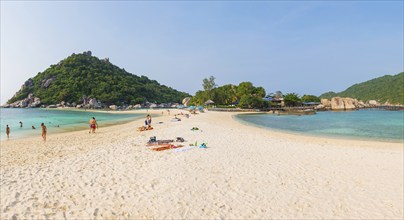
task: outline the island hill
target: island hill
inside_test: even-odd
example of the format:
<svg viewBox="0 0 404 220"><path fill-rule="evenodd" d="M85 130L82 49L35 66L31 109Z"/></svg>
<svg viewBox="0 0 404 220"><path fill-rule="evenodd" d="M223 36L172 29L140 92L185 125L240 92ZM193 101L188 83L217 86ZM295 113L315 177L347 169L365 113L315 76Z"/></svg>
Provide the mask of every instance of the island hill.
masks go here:
<svg viewBox="0 0 404 220"><path fill-rule="evenodd" d="M334 109L343 109L347 110L352 109L366 107L389 106L402 106L404 103L404 71L396 75L387 75L354 85L339 93L331 92L324 93L320 96L322 107ZM346 98L339 98L344 97Z"/></svg>
<svg viewBox="0 0 404 220"><path fill-rule="evenodd" d="M66 106L70 107L101 108L112 106L124 106L128 107L142 104L165 103L165 106L170 106L174 103L179 103L186 97L191 96L185 92L181 92L161 84L144 76L138 76L128 72L124 69L112 64L108 58L100 59L92 55L91 50L80 54L74 54L62 60L58 63L39 73L34 77L29 79L22 85L20 90L10 99L4 107L53 107Z"/></svg>

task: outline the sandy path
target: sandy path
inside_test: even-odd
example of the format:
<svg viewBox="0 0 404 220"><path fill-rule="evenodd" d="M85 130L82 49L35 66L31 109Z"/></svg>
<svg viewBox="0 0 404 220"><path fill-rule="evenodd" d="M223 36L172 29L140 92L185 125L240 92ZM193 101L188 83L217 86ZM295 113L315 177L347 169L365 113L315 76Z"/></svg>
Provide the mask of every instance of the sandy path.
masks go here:
<svg viewBox="0 0 404 220"><path fill-rule="evenodd" d="M126 218L130 219L147 218L165 219L169 218L206 219L286 218L369 219L403 219L403 149L401 144L375 142L343 141L281 134L240 124L232 119L232 114L210 112L176 122L170 122L170 117L166 116L154 119L154 130L145 132L133 131L142 121L100 129L98 134L90 135L85 131L54 135L49 137L49 141L45 146L36 138L1 143L0 198L1 219L19 218L84 219ZM196 148L181 152L170 150L158 152L151 151L145 144L151 135L161 139L173 139L180 136L188 140L185 144L207 142L208 149ZM199 127L201 131L190 131L191 127ZM156 124L160 120L164 124Z"/></svg>

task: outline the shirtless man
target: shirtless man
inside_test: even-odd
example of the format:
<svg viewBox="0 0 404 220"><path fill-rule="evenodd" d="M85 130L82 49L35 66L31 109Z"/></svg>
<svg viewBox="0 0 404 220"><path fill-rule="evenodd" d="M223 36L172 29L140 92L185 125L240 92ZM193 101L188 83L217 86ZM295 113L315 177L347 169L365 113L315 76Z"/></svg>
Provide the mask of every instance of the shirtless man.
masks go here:
<svg viewBox="0 0 404 220"><path fill-rule="evenodd" d="M46 143L46 139L47 129L45 125L43 124L45 123L41 123L42 131L42 137L44 141L44 143Z"/></svg>
<svg viewBox="0 0 404 220"><path fill-rule="evenodd" d="M7 124L6 127L6 131L7 139L9 139L10 129L10 128Z"/></svg>
<svg viewBox="0 0 404 220"><path fill-rule="evenodd" d="M95 131L98 126L97 122L93 116L92 119L91 118L89 124L90 122L90 129L89 133L95 133Z"/></svg>

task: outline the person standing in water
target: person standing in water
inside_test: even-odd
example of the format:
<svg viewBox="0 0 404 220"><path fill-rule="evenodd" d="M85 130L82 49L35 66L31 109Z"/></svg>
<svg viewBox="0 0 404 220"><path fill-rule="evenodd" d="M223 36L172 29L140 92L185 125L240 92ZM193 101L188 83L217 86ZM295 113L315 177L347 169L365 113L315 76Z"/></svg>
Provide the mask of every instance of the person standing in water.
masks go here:
<svg viewBox="0 0 404 220"><path fill-rule="evenodd" d="M10 128L7 124L6 127L6 131L7 139L9 139L10 129Z"/></svg>
<svg viewBox="0 0 404 220"><path fill-rule="evenodd" d="M23 124L20 120L19 124L20 122L20 126L22 129L23 125Z"/></svg>
<svg viewBox="0 0 404 220"><path fill-rule="evenodd" d="M91 118L89 124L90 122L90 129L89 133L95 133L95 131L98 126L97 122L93 116L92 119Z"/></svg>
<svg viewBox="0 0 404 220"><path fill-rule="evenodd" d="M42 137L44 141L44 143L46 143L46 139L47 129L45 125L43 124L45 123L41 123L42 131Z"/></svg>

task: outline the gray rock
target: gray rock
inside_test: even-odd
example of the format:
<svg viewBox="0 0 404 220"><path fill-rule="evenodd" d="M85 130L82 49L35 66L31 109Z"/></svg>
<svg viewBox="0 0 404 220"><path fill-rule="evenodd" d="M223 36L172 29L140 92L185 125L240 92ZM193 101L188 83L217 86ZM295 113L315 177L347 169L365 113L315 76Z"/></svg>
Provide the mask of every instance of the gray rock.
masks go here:
<svg viewBox="0 0 404 220"><path fill-rule="evenodd" d="M97 98L94 98L90 99L88 103L90 107L97 108L101 107L100 106L100 103L95 99Z"/></svg>
<svg viewBox="0 0 404 220"><path fill-rule="evenodd" d="M22 85L20 90L23 90L25 88L32 88L34 85L33 79L31 78L29 78L26 82L25 81L23 85Z"/></svg>
<svg viewBox="0 0 404 220"><path fill-rule="evenodd" d="M48 88L51 84L56 78L57 77L53 77L46 79L42 80L41 84L41 88Z"/></svg>

